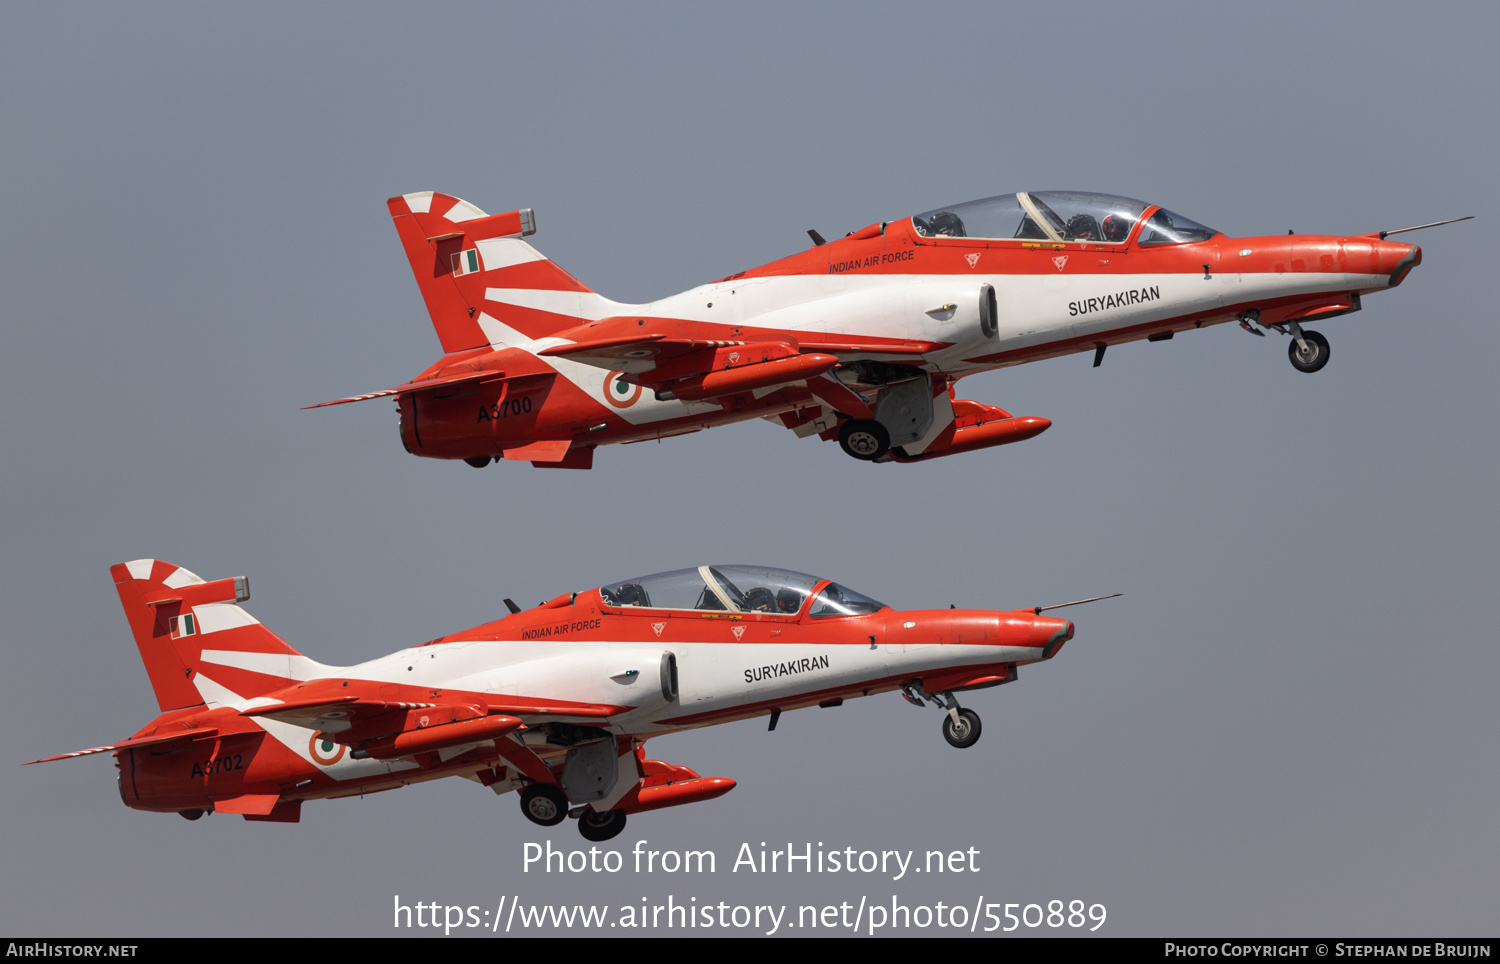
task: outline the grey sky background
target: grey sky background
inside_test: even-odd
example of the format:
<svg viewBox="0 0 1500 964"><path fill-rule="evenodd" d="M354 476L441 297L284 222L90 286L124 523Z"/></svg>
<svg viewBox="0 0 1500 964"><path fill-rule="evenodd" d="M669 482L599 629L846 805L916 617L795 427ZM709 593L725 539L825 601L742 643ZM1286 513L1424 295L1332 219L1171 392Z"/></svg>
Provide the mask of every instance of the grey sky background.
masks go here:
<svg viewBox="0 0 1500 964"><path fill-rule="evenodd" d="M1108 906L1104 935L1493 936L1500 888L1495 621L1497 509L1494 273L1500 16L1491 4L403 6L10 5L0 16L0 289L3 293L0 680L0 930L12 935L390 935L392 897L492 907L503 894L534 901L790 903L1083 900ZM645 301L780 257L824 236L974 197L1046 188L1102 190L1152 200L1233 235L1367 232L1474 213L1478 220L1414 235L1426 258L1402 286L1325 325L1333 360L1314 377L1290 368L1284 342L1223 326L1165 343L1116 348L1097 371L1083 355L966 379L965 395L1055 423L1031 442L919 465L869 465L760 421L651 445L600 449L591 473L433 462L404 454L387 401L306 413L299 406L402 382L440 353L383 202L394 193L441 189L491 212L535 207L538 248L607 297ZM1115 591L1126 597L1073 610L1078 638L1012 686L972 695L985 735L966 752L943 743L937 715L888 696L710 729L653 741L650 754L740 783L722 800L634 817L615 848L714 849L714 877L521 874L524 841L584 847L571 823L548 832L523 820L515 801L456 779L354 800L309 803L295 827L139 813L121 807L108 756L21 769L22 761L120 739L152 718L154 702L106 570L133 557L162 557L211 578L249 574L254 615L317 660L350 663L497 617L505 595L527 603L633 575L721 560L820 572L899 608L1036 606ZM730 873L744 842L877 849L979 849L981 872L960 877Z"/></svg>

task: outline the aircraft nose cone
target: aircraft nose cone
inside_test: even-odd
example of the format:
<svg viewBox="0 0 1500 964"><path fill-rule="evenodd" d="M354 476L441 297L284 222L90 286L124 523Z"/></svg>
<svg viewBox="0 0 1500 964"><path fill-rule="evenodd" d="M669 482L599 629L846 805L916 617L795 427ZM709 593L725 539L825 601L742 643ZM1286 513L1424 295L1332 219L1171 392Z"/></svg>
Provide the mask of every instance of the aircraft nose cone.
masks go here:
<svg viewBox="0 0 1500 964"><path fill-rule="evenodd" d="M1064 643L1073 637L1075 629L1074 624L1069 620L1039 616L1035 616L1032 623L1030 642L1032 646L1042 648L1044 658L1051 658Z"/></svg>
<svg viewBox="0 0 1500 964"><path fill-rule="evenodd" d="M1380 246L1380 260L1382 269L1389 268L1388 285L1393 286L1399 285L1412 268L1421 264L1422 254L1419 245L1391 242L1383 242Z"/></svg>

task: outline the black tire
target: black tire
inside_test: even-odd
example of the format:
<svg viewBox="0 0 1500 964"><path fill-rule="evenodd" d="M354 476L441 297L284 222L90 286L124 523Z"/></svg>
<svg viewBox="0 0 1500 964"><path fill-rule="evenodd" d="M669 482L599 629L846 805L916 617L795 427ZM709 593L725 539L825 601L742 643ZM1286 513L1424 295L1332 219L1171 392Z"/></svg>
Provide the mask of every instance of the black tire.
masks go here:
<svg viewBox="0 0 1500 964"><path fill-rule="evenodd" d="M555 784L543 784L537 783L526 788L521 794L520 801L523 814L534 823L543 826L554 826L562 822L568 816L569 802L565 794Z"/></svg>
<svg viewBox="0 0 1500 964"><path fill-rule="evenodd" d="M944 737L949 744L957 748L966 748L974 745L979 739L982 729L980 717L974 710L964 708L958 710L959 722L956 727L951 715L944 715L942 727Z"/></svg>
<svg viewBox="0 0 1500 964"><path fill-rule="evenodd" d="M190 821L195 821L204 816L205 811L201 809L187 809L179 811L179 815Z"/></svg>
<svg viewBox="0 0 1500 964"><path fill-rule="evenodd" d="M1290 342L1288 352L1291 363L1299 372L1312 373L1320 370L1328 363L1330 352L1329 344L1326 338L1318 332L1304 329L1302 335L1309 351L1305 353L1301 351L1295 338Z"/></svg>
<svg viewBox="0 0 1500 964"><path fill-rule="evenodd" d="M482 468L490 464L492 457L471 457L463 460L469 465L478 468Z"/></svg>
<svg viewBox="0 0 1500 964"><path fill-rule="evenodd" d="M600 842L609 840L620 834L624 830L627 820L627 815L623 810L615 809L601 814L589 807L580 817L578 821L579 832L587 841Z"/></svg>
<svg viewBox="0 0 1500 964"><path fill-rule="evenodd" d="M890 449L888 430L879 422L869 419L855 419L845 423L839 431L839 443L845 453L856 459L867 461L875 461L884 456Z"/></svg>

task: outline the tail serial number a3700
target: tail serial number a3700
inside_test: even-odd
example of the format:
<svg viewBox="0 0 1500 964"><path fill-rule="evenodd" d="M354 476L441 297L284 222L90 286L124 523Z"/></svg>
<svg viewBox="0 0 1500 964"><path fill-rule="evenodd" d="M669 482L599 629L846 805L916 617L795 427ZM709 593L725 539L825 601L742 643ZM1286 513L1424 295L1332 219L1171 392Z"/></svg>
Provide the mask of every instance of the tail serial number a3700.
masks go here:
<svg viewBox="0 0 1500 964"><path fill-rule="evenodd" d="M491 216L452 195L424 192L389 199L388 204L445 355L403 386L323 404L396 396L402 444L413 454L483 466L502 458L544 467L589 468L598 445L659 439L758 417L779 423L799 435L838 441L848 455L868 461L916 461L1020 441L1046 431L1051 422L956 396L957 380L977 372L1091 350L1097 367L1110 344L1171 339L1177 332L1234 320L1258 336L1268 327L1286 335L1292 365L1315 373L1329 361L1328 341L1302 324L1360 310L1362 296L1397 285L1421 259L1420 247L1385 238L1414 228L1352 236L1292 235L1234 239L1158 206L1111 195L1070 192L1024 192L955 205L896 221L875 223L830 243L811 230L811 249L649 304L627 305L597 295L521 239L536 231L530 208Z"/></svg>

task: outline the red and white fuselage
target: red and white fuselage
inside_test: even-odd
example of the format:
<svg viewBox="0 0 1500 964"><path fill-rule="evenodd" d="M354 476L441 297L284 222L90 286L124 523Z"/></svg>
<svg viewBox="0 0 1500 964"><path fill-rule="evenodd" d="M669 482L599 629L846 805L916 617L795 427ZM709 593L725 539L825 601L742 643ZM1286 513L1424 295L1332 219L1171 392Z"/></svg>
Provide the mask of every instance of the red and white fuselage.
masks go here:
<svg viewBox="0 0 1500 964"><path fill-rule="evenodd" d="M672 436L758 416L778 421L799 434L849 441L839 431L850 421L881 424L894 460L907 461L1032 437L1051 423L956 397L954 383L977 372L1144 339L1161 340L1183 331L1236 319L1255 330L1359 311L1362 296L1394 286L1422 259L1418 247L1373 235L1230 238L1158 207L1111 195L1025 191L868 227L797 254L652 303L624 305L592 292L521 239L535 226L529 210L489 216L457 198L429 192L390 199L389 206L446 355L406 385L341 402L396 394L402 414L402 441L413 454L438 458L529 460L540 466L588 468L596 446Z"/></svg>
<svg viewBox="0 0 1500 964"><path fill-rule="evenodd" d="M734 783L645 758L643 743L662 734L905 688L909 696L957 706L951 693L1014 681L1019 665L1051 658L1073 633L1072 623L1026 611L945 610L899 612L828 581L764 567L699 567L562 596L532 609L354 666L326 666L295 651L237 604L249 595L245 579L208 582L170 563L141 559L112 570L163 714L128 740L83 752L114 752L119 762L121 798L132 808L157 811L241 813L252 819L296 820L303 800L363 794L448 775L462 775L500 791L557 785L570 801L603 813L628 813L718 796ZM579 785L583 771L600 775L597 784Z"/></svg>

